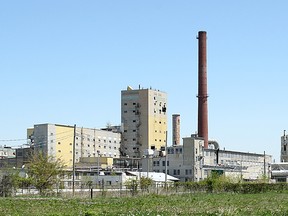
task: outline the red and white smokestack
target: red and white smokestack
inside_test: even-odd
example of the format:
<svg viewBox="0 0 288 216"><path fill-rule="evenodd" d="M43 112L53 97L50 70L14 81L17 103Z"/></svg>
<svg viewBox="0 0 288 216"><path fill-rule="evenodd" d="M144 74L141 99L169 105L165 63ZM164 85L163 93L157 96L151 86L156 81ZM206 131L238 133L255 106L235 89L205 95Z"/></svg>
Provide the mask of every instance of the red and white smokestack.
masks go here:
<svg viewBox="0 0 288 216"><path fill-rule="evenodd" d="M207 83L207 65L206 44L206 32L204 31L200 31L199 30L197 40L198 38L198 97L198 136L203 138L204 140L204 148L207 149L208 147L208 104Z"/></svg>
<svg viewBox="0 0 288 216"><path fill-rule="evenodd" d="M173 145L180 145L180 115L178 114L173 114L172 117L172 124L173 130L172 139L173 139L172 141Z"/></svg>

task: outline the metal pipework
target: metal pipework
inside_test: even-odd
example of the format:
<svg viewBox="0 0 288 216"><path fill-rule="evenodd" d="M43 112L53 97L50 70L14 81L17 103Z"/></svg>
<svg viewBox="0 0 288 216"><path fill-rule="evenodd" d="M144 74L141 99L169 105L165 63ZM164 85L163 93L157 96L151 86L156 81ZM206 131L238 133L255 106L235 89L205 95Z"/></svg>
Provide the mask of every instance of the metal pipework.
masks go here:
<svg viewBox="0 0 288 216"><path fill-rule="evenodd" d="M198 136L203 138L204 140L204 148L207 149L208 147L208 104L207 83L207 63L206 42L206 32L204 31L200 31L199 30L197 40L198 38L198 97Z"/></svg>

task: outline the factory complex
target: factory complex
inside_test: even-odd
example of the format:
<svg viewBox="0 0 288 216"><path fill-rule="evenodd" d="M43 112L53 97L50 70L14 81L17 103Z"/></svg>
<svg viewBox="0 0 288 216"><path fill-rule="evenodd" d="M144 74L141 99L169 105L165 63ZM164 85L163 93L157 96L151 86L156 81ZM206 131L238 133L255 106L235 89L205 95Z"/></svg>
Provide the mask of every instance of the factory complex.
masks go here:
<svg viewBox="0 0 288 216"><path fill-rule="evenodd" d="M286 181L288 173L288 148L288 137L285 133L281 139L281 159L283 163L273 164L271 155L264 154L266 152L256 153L240 152L222 149L220 144L215 140L210 140L208 130L208 113L207 70L206 32L201 30L198 34L198 127L197 132L188 137L181 137L181 116L177 113L170 117L166 115L169 108L167 100L167 93L156 89L139 87L135 89L130 86L121 91L121 123L117 126L109 125L100 129L80 127L75 125L56 124L50 123L37 124L32 128L27 129L28 144L18 148L13 148L6 146L0 147L0 167L8 166L21 168L24 164L28 163L31 153L35 151L63 160L68 174L63 177L67 186L71 186L73 181L79 186L83 180L88 177L95 183L104 181L110 185L123 183L130 178L138 178L142 176L151 178L156 182L193 181L197 182L207 178L211 173L215 173L243 181L255 181L265 178L275 181ZM168 129L167 122L172 120L171 142L167 140Z"/></svg>

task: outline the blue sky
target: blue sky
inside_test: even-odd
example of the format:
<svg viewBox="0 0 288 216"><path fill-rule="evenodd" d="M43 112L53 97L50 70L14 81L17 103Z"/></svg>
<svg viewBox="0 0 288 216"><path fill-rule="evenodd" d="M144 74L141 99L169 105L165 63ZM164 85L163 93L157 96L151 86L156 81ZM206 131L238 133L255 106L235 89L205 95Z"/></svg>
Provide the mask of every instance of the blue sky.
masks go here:
<svg viewBox="0 0 288 216"><path fill-rule="evenodd" d="M285 97L286 92L288 44L287 12L288 4L287 0L270 1L266 0L216 1L171 1L167 0L149 1L115 1L75 1L71 0L25 1L0 1L0 68L1 78L0 93L1 97L0 116L0 144L16 145L22 142L2 142L5 140L26 138L26 128L40 123L77 124L78 126L98 128L104 127L107 123L120 124L120 93L129 85L137 88L139 84L145 88L151 87L168 93L169 133L171 137L172 114L179 113L181 117L181 137L189 136L197 130L197 42L196 37L199 30L207 31L209 114L209 138L218 140L221 148L241 151L271 154L275 160L279 162L280 148L280 137L287 128L286 108L288 103Z"/></svg>

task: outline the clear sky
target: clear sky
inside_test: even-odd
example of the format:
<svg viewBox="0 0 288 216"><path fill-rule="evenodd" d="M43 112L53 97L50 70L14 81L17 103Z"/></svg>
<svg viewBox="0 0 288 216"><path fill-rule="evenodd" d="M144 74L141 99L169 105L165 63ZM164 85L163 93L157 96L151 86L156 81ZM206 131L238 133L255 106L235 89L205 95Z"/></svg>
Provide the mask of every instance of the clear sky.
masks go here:
<svg viewBox="0 0 288 216"><path fill-rule="evenodd" d="M209 137L218 141L222 149L250 152L271 154L275 160L279 161L281 144L280 139L284 129L288 129L287 116L288 101L285 96L287 91L288 33L288 0L265 0L211 1L181 0L151 0L139 1L131 0L87 1L59 0L17 0L0 2L0 70L1 78L0 93L1 97L0 116L0 145L16 145L25 141L12 142L3 140L26 139L26 129L40 123L50 123L65 124L96 128L105 127L108 122L117 125L121 123L120 107L121 91L128 86L158 89L168 93L169 139L171 143L172 114L181 114L181 137L189 136L197 130L197 42L196 37L199 30L207 31L209 114Z"/></svg>

